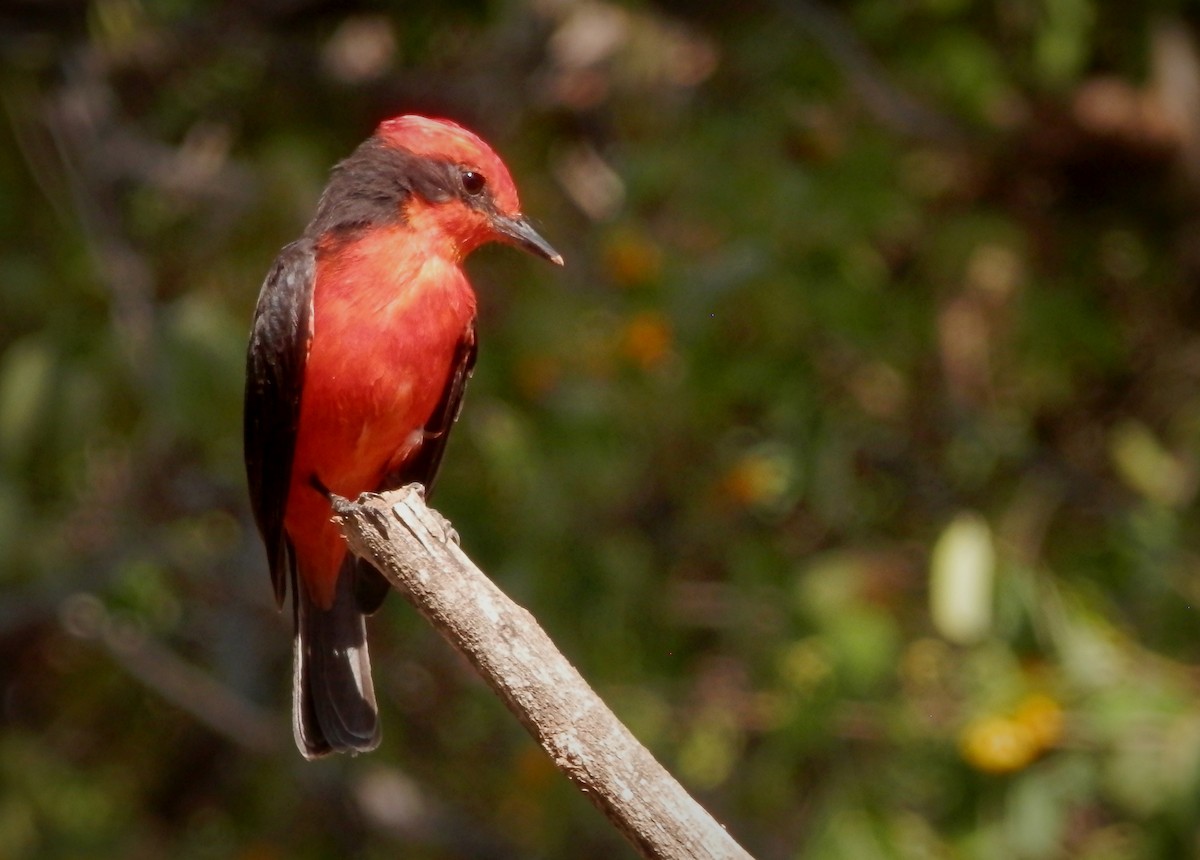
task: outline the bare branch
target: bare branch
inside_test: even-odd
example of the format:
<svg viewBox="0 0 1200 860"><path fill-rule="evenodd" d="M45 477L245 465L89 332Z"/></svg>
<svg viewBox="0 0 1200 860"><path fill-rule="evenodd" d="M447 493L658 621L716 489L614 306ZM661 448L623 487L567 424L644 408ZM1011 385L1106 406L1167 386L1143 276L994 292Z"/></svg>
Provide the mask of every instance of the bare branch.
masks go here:
<svg viewBox="0 0 1200 860"><path fill-rule="evenodd" d="M829 56L841 69L871 114L881 123L903 134L942 143L962 143L966 135L963 129L949 117L936 111L891 82L884 68L869 51L840 12L812 0L774 0L774 6L793 19L824 47Z"/></svg>
<svg viewBox="0 0 1200 860"><path fill-rule="evenodd" d="M421 486L414 484L384 495L364 494L355 503L335 498L334 506L353 552L372 561L389 580L474 667L552 758L557 767L617 826L643 857L658 860L749 860L750 855L688 794L620 722L558 650L530 614L507 598L465 555L447 521L425 505Z"/></svg>
<svg viewBox="0 0 1200 860"><path fill-rule="evenodd" d="M124 624L109 614L100 599L88 594L76 594L64 601L61 611L63 626L73 635L100 643L121 667L145 686L238 746L256 753L267 754L276 752L281 747L275 719L131 624Z"/></svg>

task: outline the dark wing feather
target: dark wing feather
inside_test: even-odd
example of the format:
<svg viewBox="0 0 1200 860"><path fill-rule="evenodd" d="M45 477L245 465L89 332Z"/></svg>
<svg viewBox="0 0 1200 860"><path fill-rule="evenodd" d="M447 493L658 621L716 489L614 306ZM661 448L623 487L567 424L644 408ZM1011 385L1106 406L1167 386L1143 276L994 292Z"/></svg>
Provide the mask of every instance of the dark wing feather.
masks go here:
<svg viewBox="0 0 1200 860"><path fill-rule="evenodd" d="M424 439L418 450L399 473L388 476L386 489L394 489L409 483L418 482L424 485L427 499L432 491L452 426L457 420L461 411L466 385L473 371L477 354L477 340L473 322L458 343L452 366L451 375L440 400L425 427Z"/></svg>
<svg viewBox="0 0 1200 860"><path fill-rule="evenodd" d="M457 345L450 376L441 398L424 429L424 440L415 453L397 470L387 475L377 491L381 492L417 482L424 486L427 498L431 494L450 432L461 411L464 392L474 367L477 354L477 339L473 323ZM360 559L357 564L355 594L360 610L369 614L377 610L390 588L387 580L367 562Z"/></svg>
<svg viewBox="0 0 1200 860"><path fill-rule="evenodd" d="M312 337L312 301L316 269L313 241L304 238L283 248L263 284L255 313L248 349L244 409L244 455L253 512L267 551L269 565L277 603L282 604L290 574L290 547L283 525L298 426L305 366Z"/></svg>

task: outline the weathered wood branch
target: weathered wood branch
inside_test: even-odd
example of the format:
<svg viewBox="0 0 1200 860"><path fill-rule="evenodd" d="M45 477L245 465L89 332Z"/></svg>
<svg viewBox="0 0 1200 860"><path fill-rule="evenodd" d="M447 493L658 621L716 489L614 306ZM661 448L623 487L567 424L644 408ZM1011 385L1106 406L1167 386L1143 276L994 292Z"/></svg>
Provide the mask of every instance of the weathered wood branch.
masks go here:
<svg viewBox="0 0 1200 860"><path fill-rule="evenodd" d="M425 505L419 484L383 495L365 494L354 502L335 498L334 507L353 552L372 561L385 576L452 645L463 654L547 752L556 765L625 836L643 857L658 860L750 860L750 856L673 778L616 717L562 655L529 612L512 602L465 555L447 521Z"/></svg>

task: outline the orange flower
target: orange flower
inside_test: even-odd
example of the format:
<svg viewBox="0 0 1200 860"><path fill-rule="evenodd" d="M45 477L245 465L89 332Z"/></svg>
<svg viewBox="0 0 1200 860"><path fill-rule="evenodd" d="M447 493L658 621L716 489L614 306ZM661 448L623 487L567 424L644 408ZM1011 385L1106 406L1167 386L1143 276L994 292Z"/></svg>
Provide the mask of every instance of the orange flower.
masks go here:
<svg viewBox="0 0 1200 860"><path fill-rule="evenodd" d="M658 365L668 356L673 340L673 334L669 322L658 312L643 312L634 316L626 325L621 336L621 353L645 370L649 370Z"/></svg>
<svg viewBox="0 0 1200 860"><path fill-rule="evenodd" d="M643 234L621 230L609 239L604 250L604 264L610 276L618 285L626 287L641 285L656 280L660 274L662 267L662 253L658 246Z"/></svg>
<svg viewBox="0 0 1200 860"><path fill-rule="evenodd" d="M517 386L524 395L531 399L538 399L555 387L561 375L561 364L555 357L548 355L535 355L522 358L517 364L515 378Z"/></svg>

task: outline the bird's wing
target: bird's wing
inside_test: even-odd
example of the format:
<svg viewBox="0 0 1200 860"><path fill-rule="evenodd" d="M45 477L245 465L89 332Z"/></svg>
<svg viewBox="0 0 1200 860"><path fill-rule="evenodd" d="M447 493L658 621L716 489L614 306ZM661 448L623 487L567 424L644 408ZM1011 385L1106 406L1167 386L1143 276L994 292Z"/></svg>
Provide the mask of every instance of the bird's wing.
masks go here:
<svg viewBox="0 0 1200 860"><path fill-rule="evenodd" d="M306 363L312 339L312 303L316 273L315 250L312 241L304 238L283 248L263 284L256 308L248 350L244 410L244 454L251 501L258 528L265 543L276 600L281 606L289 578L291 550L283 526L300 412L300 401Z"/></svg>
<svg viewBox="0 0 1200 860"><path fill-rule="evenodd" d="M395 476L391 476L389 489L413 482L420 482L425 488L427 498L432 491L450 432L461 411L466 385L473 371L477 354L477 339L473 321L458 343L451 368L451 373L439 402L424 429L424 440L415 454Z"/></svg>

